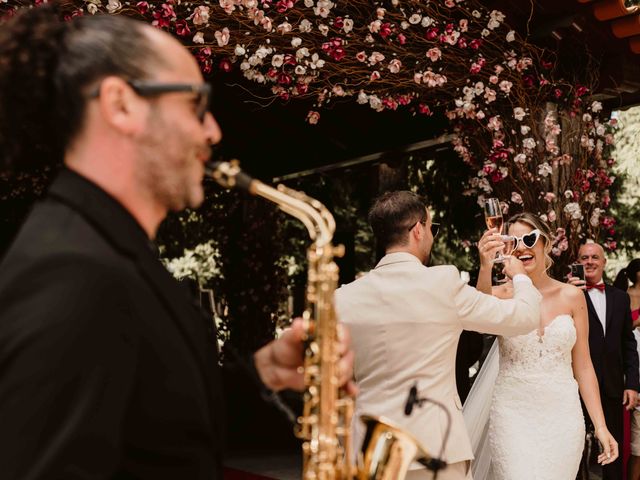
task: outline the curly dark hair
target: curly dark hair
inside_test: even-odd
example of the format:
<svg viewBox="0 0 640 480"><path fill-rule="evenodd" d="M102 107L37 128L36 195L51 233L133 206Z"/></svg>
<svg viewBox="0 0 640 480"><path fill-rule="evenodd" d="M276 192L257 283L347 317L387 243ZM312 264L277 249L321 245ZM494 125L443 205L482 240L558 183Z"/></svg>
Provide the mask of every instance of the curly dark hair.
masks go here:
<svg viewBox="0 0 640 480"><path fill-rule="evenodd" d="M82 127L88 90L104 77L114 75L130 78L147 78L152 66L161 66L164 62L153 49L141 23L124 17L107 15L77 16L66 21L62 19L68 8L64 2L56 2L24 9L0 27L0 149L2 153L3 169L9 171L26 171L40 168L44 165L60 165L65 151Z"/></svg>

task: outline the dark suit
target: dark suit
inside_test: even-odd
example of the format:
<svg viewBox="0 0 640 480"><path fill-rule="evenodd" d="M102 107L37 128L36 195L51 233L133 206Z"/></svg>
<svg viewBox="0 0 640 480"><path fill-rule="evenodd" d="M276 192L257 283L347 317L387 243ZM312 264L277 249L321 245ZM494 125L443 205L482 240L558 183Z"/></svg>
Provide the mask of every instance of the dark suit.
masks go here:
<svg viewBox="0 0 640 480"><path fill-rule="evenodd" d="M627 293L610 286L605 286L606 308L606 335L603 331L602 325L588 293L585 293L589 317L589 345L591 358L600 388L602 405L608 429L616 439L622 452L623 437L623 391L627 389L638 390L640 386L639 382L638 357L635 338L633 334L630 310L630 301ZM603 479L622 480L622 453L617 461L603 468Z"/></svg>
<svg viewBox="0 0 640 480"><path fill-rule="evenodd" d="M66 169L55 181L47 197L34 208L0 266L0 475L3 480L62 479L220 479L221 394L214 331L180 286L159 263L142 228L124 208L98 187Z"/></svg>

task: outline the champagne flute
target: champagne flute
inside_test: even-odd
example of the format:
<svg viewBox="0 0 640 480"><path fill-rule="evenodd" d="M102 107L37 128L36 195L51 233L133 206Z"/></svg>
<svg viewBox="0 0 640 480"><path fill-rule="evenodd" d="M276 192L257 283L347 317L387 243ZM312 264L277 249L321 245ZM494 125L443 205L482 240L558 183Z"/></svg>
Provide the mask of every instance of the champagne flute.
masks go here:
<svg viewBox="0 0 640 480"><path fill-rule="evenodd" d="M499 234L502 234L503 222L504 222L499 199L495 198L490 198L485 200L484 207L485 221L488 229L496 228ZM494 260L494 263L504 262L504 258L501 252L498 252Z"/></svg>

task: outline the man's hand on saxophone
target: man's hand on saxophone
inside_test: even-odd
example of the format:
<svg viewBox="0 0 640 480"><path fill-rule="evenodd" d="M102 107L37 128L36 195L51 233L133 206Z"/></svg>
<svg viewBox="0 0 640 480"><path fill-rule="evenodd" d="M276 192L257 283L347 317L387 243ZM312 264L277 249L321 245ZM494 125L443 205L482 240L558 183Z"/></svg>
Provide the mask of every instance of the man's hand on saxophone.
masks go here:
<svg viewBox="0 0 640 480"><path fill-rule="evenodd" d="M302 319L295 319L290 327L277 339L264 346L254 354L255 366L262 382L270 389L274 391L285 389L291 389L301 391L305 388L302 369L304 350L303 339L305 335ZM338 366L340 385L344 387L349 395L355 396L358 391L353 381L353 364L354 354L351 348L351 339L348 329L340 325L338 331L338 341L340 358Z"/></svg>

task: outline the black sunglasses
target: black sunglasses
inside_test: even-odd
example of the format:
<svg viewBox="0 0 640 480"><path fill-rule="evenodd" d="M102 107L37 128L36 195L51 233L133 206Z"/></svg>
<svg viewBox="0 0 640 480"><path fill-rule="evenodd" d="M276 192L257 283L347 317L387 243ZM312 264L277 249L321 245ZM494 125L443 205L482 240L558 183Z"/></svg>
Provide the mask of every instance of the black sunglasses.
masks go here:
<svg viewBox="0 0 640 480"><path fill-rule="evenodd" d="M205 115L209 110L209 100L211 92L211 85L207 83L198 84L176 83L162 83L150 81L138 80L126 80L127 84L139 95L143 97L149 97L161 95L166 93L183 92L196 94L196 115L200 122L204 122ZM94 98L99 96L99 86L90 94L90 98Z"/></svg>
<svg viewBox="0 0 640 480"><path fill-rule="evenodd" d="M437 235L439 231L440 224L438 223L432 222L430 228L433 237L435 238ZM412 225L408 230L409 231L410 231L419 223L426 225L426 220L422 221L419 221Z"/></svg>

